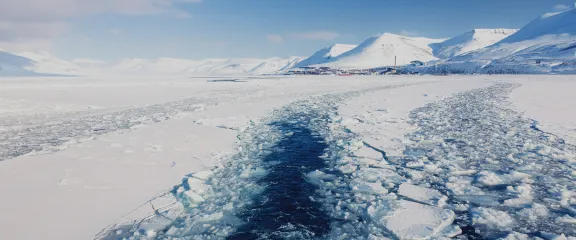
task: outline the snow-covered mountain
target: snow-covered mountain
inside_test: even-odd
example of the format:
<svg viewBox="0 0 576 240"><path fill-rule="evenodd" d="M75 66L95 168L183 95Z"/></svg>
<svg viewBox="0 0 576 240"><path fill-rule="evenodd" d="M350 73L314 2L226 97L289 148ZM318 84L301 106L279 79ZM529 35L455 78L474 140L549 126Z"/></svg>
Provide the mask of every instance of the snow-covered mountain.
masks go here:
<svg viewBox="0 0 576 240"><path fill-rule="evenodd" d="M474 29L474 30L467 32L437 44L433 44L434 51L433 52L436 57L442 59L446 59L492 45L517 32L517 29Z"/></svg>
<svg viewBox="0 0 576 240"><path fill-rule="evenodd" d="M414 61L428 62L428 66L407 68L405 70L429 73L576 73L576 9L572 8L563 12L546 14L534 20L519 30L511 29L476 29L449 39L433 39L418 37L408 37L387 33L369 38L359 45L337 44L321 49L308 58L294 57L262 59L248 58L226 58L197 60L170 58L146 59L135 58L122 60L118 63L110 63L86 59L80 59L70 62L55 57L45 52L8 53L0 50L0 75L55 75L118 74L157 75L256 75L280 73L292 68L307 66L324 66L343 69L364 69L397 65L402 66Z"/></svg>
<svg viewBox="0 0 576 240"><path fill-rule="evenodd" d="M30 75L35 74L27 69L26 68L34 64L32 60L6 52L0 50L0 76L13 76L26 75Z"/></svg>
<svg viewBox="0 0 576 240"><path fill-rule="evenodd" d="M33 52L11 53L0 51L0 76L29 76L52 75L80 75L84 74L85 70L77 65L52 56L48 53L39 51Z"/></svg>
<svg viewBox="0 0 576 240"><path fill-rule="evenodd" d="M534 20L512 35L493 45L457 56L432 68L428 68L426 72L434 73L439 71L445 73L548 73L552 72L561 73L576 73L576 7L563 12L546 14Z"/></svg>
<svg viewBox="0 0 576 240"><path fill-rule="evenodd" d="M324 48L318 51L311 56L305 59L298 63L295 67L302 67L314 65L321 64L328 62L344 53L349 51L357 47L359 45L341 44L335 44Z"/></svg>
<svg viewBox="0 0 576 240"><path fill-rule="evenodd" d="M76 76L83 75L113 75L117 74L142 75L254 75L271 74L289 69L304 59L303 57L295 57L260 59L254 58L233 58L211 59L196 60L172 58L145 59L141 58L133 58L121 60L120 62L114 63L90 59L77 59L70 62L63 60L43 51L38 51L14 53L6 52L0 49L0 76L35 76L58 75Z"/></svg>
<svg viewBox="0 0 576 240"><path fill-rule="evenodd" d="M257 66L247 72L255 75L272 74L272 73L281 72L292 68L301 63L304 58L302 57L291 57L287 58L275 58L269 59L263 62Z"/></svg>
<svg viewBox="0 0 576 240"><path fill-rule="evenodd" d="M24 52L16 53L16 55L32 60L34 62L27 69L33 72L40 73L48 74L65 75L83 75L86 70L79 66L71 62L66 61L52 55L46 52L42 51L34 51L32 52Z"/></svg>
<svg viewBox="0 0 576 240"><path fill-rule="evenodd" d="M282 70L289 69L304 58L298 57L289 57L287 58L253 59L249 58L214 59L196 60L170 58L148 59L126 59L115 65L109 69L110 73L135 74L188 75L249 75L272 74Z"/></svg>
<svg viewBox="0 0 576 240"><path fill-rule="evenodd" d="M355 48L342 54L335 58L321 65L334 68L349 69L353 68L357 69L381 67L386 66L393 66L395 63L395 57L397 57L397 65L409 64L412 61L416 60L425 62L438 59L433 54L432 44L444 41L444 39L433 39L417 37L408 37L387 33L381 35L369 38Z"/></svg>

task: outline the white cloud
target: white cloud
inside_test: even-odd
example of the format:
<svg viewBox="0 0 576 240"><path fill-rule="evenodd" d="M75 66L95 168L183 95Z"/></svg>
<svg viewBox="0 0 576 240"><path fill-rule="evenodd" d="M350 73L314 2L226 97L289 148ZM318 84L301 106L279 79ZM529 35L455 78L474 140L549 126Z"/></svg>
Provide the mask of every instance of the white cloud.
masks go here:
<svg viewBox="0 0 576 240"><path fill-rule="evenodd" d="M73 63L80 64L88 64L101 65L108 64L108 62L100 60L90 59L84 58L80 58L82 59L76 59L72 60Z"/></svg>
<svg viewBox="0 0 576 240"><path fill-rule="evenodd" d="M22 20L26 21L35 20L42 20L46 21L55 20L60 20L69 18L101 13L115 13L132 15L153 14L174 11L174 5L178 3L198 3L202 0L48 0L2 0L0 3L0 20Z"/></svg>
<svg viewBox="0 0 576 240"><path fill-rule="evenodd" d="M326 40L328 41L333 40L341 36L339 33L330 31L312 31L310 32L306 32L289 34L290 37L295 38L301 39L318 40Z"/></svg>
<svg viewBox="0 0 576 240"><path fill-rule="evenodd" d="M184 3L197 3L203 0L0 0L0 47L10 50L15 46L20 46L27 42L32 42L49 41L63 32L68 29L70 20L74 18L104 13L112 13L126 15L136 15L159 14L168 13L172 16L181 18L186 17L190 17L190 15L177 9L174 5Z"/></svg>
<svg viewBox="0 0 576 240"><path fill-rule="evenodd" d="M34 40L30 40L8 41L0 41L0 49L5 50L3 51L18 52L23 52L33 50L38 50L38 49L50 52L51 50L52 52L53 46L52 41L44 39L38 39Z"/></svg>
<svg viewBox="0 0 576 240"><path fill-rule="evenodd" d="M284 41L284 39L281 35L275 34L270 34L266 36L266 39L270 42L276 43L280 43Z"/></svg>
<svg viewBox="0 0 576 240"><path fill-rule="evenodd" d="M40 21L4 21L0 20L0 41L15 41L25 39L31 39L52 38L65 31L70 25L62 21L50 21L46 22Z"/></svg>
<svg viewBox="0 0 576 240"><path fill-rule="evenodd" d="M567 5L563 4L558 4L554 6L554 9L559 10L565 10L571 8Z"/></svg>

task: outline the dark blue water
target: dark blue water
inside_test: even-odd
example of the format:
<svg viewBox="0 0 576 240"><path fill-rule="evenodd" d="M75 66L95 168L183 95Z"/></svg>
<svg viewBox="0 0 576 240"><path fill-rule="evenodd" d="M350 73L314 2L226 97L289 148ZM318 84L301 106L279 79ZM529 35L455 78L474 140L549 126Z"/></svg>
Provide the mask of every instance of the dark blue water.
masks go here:
<svg viewBox="0 0 576 240"><path fill-rule="evenodd" d="M275 147L273 152L263 158L263 162L267 165L268 175L258 182L266 187L262 194L254 199L254 204L237 215L247 223L234 234L227 238L231 240L242 239L309 239L322 236L328 233L330 229L329 217L322 211L320 203L312 199L320 199L316 192L316 186L306 181L306 174L312 171L326 167L324 160L320 158L327 147L324 139L300 123L280 122L272 125L284 133L292 132L293 134L284 137Z"/></svg>

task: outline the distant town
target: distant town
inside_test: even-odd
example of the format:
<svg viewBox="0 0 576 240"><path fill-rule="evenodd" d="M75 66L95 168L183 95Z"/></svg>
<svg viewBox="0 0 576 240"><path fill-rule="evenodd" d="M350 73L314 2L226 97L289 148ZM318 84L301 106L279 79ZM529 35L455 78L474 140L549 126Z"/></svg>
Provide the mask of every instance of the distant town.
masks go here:
<svg viewBox="0 0 576 240"><path fill-rule="evenodd" d="M406 71L405 68L410 67L417 67L426 65L421 61L413 61L408 65L400 67L385 67L366 69L338 69L327 67L319 67L311 66L292 69L282 74L285 75L322 75L341 76L364 75L388 75L411 74L418 74L418 72L410 71Z"/></svg>

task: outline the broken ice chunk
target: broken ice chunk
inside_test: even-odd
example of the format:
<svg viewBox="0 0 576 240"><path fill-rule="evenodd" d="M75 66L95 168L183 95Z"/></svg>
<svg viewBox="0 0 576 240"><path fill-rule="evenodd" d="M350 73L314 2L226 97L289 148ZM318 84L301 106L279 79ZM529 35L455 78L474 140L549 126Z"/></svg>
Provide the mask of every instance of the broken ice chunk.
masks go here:
<svg viewBox="0 0 576 240"><path fill-rule="evenodd" d="M379 181L374 182L376 183L369 182L365 182L360 180L353 180L350 184L351 189L356 192L362 193L379 195L380 194L384 194L388 193L388 190L381 185L383 184Z"/></svg>
<svg viewBox="0 0 576 240"><path fill-rule="evenodd" d="M396 183L400 183L405 181L405 179L399 175L394 171L387 169L372 168L368 168L364 167L359 170L357 174L358 177L364 180L372 182L376 182L378 180L392 182Z"/></svg>
<svg viewBox="0 0 576 240"><path fill-rule="evenodd" d="M188 178L187 183L189 187L190 191L192 191L196 193L201 195L206 193L210 188L210 186L206 184L204 180L201 180L196 178L190 177L192 178Z"/></svg>
<svg viewBox="0 0 576 240"><path fill-rule="evenodd" d="M360 157L372 159L377 160L382 160L383 158L383 154L380 152L379 152L372 148L366 147L362 147L354 153L356 155L354 156Z"/></svg>
<svg viewBox="0 0 576 240"><path fill-rule="evenodd" d="M559 235L551 233L544 232L540 232L540 234L544 239L549 240L570 240L574 239L572 237L568 238L563 234Z"/></svg>
<svg viewBox="0 0 576 240"><path fill-rule="evenodd" d="M413 199L417 201L423 202L436 205L440 203L444 203L447 197L443 195L438 191L434 189L427 188L414 185L408 183L404 183L399 186L398 194L405 197Z"/></svg>
<svg viewBox="0 0 576 240"><path fill-rule="evenodd" d="M536 221L540 219L549 215L549 211L545 205L535 203L529 208L525 208L519 211L518 211L517 215L521 217L525 218L531 221Z"/></svg>
<svg viewBox="0 0 576 240"><path fill-rule="evenodd" d="M249 178L254 177L256 178L261 177L267 174L267 171L263 168L259 167L253 168L250 166L246 168L245 168L240 175L241 178Z"/></svg>
<svg viewBox="0 0 576 240"><path fill-rule="evenodd" d="M453 238L457 236L462 234L462 230L459 226L455 226L453 225L448 227L441 233L441 237L442 236L449 238Z"/></svg>
<svg viewBox="0 0 576 240"><path fill-rule="evenodd" d="M201 180L208 180L208 178L209 178L215 173L212 171L203 171L195 173L194 172L193 177L194 177Z"/></svg>
<svg viewBox="0 0 576 240"><path fill-rule="evenodd" d="M200 195L192 191L186 191L185 194L188 198L191 203L195 204L199 204L205 201L205 199Z"/></svg>
<svg viewBox="0 0 576 240"><path fill-rule="evenodd" d="M306 175L309 181L314 184L318 185L322 185L322 182L328 181L332 181L336 179L336 176L335 176L331 174L327 174L321 171L317 170L311 172Z"/></svg>
<svg viewBox="0 0 576 240"><path fill-rule="evenodd" d="M480 184L486 186L493 186L500 185L504 184L504 180L498 174L491 172L486 171L482 171L476 175L476 181Z"/></svg>
<svg viewBox="0 0 576 240"><path fill-rule="evenodd" d="M576 224L576 218L572 217L568 215L564 215L564 216L556 218L555 222L556 221L558 223L572 224Z"/></svg>
<svg viewBox="0 0 576 240"><path fill-rule="evenodd" d="M500 240L528 240L531 238L528 235L516 232L512 232L505 237L504 238L500 238Z"/></svg>
<svg viewBox="0 0 576 240"><path fill-rule="evenodd" d="M377 223L382 225L391 231L401 239L425 239L438 234L451 225L455 218L454 212L450 210L421 204L409 201L400 200L394 205L385 203L375 204L369 207L367 211L372 220Z"/></svg>
<svg viewBox="0 0 576 240"><path fill-rule="evenodd" d="M467 176L476 174L478 172L475 170L464 170L460 171L453 171L451 174L455 176Z"/></svg>
<svg viewBox="0 0 576 240"><path fill-rule="evenodd" d="M509 231L515 225L515 221L508 213L490 208L479 207L472 210L472 220L474 225L482 226L492 230Z"/></svg>

